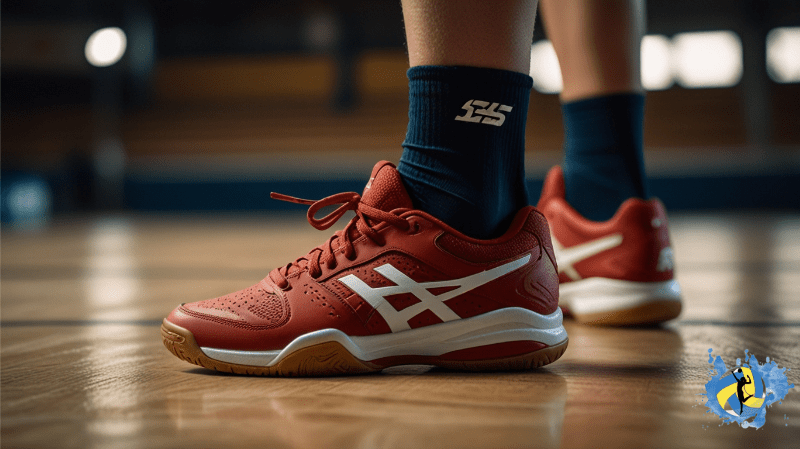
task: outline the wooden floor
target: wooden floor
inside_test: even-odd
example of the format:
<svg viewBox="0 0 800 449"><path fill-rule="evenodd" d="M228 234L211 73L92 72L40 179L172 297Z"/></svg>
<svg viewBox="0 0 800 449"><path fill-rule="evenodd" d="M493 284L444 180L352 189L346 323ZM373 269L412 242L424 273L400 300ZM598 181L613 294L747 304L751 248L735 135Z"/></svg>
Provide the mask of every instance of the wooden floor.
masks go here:
<svg viewBox="0 0 800 449"><path fill-rule="evenodd" d="M37 233L2 231L2 447L127 447L389 448L658 447L797 447L800 432L800 215L745 215L672 216L672 232L678 263L678 276L685 293L685 311L678 321L656 329L601 329L566 323L571 343L564 357L546 368L521 373L469 374L419 367L398 368L367 376L317 379L250 378L216 373L180 361L162 347L159 320L179 303L203 299L252 285L271 269L312 248L329 236L303 224L304 218L102 217L68 219ZM708 348L731 364L748 349L762 361L768 356L789 369L789 380L797 385L782 403L768 409L766 425L757 431L724 424L701 405L703 386L709 380Z"/></svg>

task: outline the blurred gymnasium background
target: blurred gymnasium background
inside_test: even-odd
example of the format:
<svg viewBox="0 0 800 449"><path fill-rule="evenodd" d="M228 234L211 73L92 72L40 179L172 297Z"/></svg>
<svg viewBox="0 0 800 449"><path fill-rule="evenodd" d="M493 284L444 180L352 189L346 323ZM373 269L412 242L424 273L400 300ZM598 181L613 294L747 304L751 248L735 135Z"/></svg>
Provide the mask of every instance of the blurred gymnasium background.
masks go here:
<svg viewBox="0 0 800 449"><path fill-rule="evenodd" d="M21 228L42 227L59 215L113 211L232 211L249 213L296 207L269 199L270 190L315 199L342 191L360 191L372 165L379 159L399 160L407 119L407 64L400 0L292 1L199 0L125 1L4 0L2 9L2 223ZM643 42L643 81L649 92L645 125L646 158L652 194L661 197L671 210L800 210L800 4L795 0L730 1L652 0L648 3L648 35ZM533 44L531 74L536 82L530 104L527 137L529 189L535 202L546 170L561 159L562 131L558 97L560 75L554 53L539 23Z"/></svg>

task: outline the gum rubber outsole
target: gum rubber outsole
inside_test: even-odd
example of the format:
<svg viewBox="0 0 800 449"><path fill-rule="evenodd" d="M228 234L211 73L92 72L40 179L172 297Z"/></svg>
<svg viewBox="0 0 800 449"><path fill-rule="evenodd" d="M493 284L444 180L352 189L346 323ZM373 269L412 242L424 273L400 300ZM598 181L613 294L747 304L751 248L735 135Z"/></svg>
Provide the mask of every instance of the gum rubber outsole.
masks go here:
<svg viewBox="0 0 800 449"><path fill-rule="evenodd" d="M408 364L433 365L449 369L471 371L509 371L533 369L553 362L562 356L568 345L568 340L558 344L521 355L489 360L465 361L443 360L437 357L423 356L405 356L396 358L395 362L384 366L370 362L359 360L337 342L328 342L300 349L288 355L274 366L264 367L243 365L224 362L210 358L203 353L191 332L164 319L161 328L163 343L170 352L184 361L213 370L235 374L288 377L325 376L363 374L377 372L387 367Z"/></svg>
<svg viewBox="0 0 800 449"><path fill-rule="evenodd" d="M627 309L615 311L586 314L580 314L570 313L577 322L590 325L623 327L626 326L643 326L659 324L673 319L679 317L682 307L681 302L673 300L657 300L635 307Z"/></svg>

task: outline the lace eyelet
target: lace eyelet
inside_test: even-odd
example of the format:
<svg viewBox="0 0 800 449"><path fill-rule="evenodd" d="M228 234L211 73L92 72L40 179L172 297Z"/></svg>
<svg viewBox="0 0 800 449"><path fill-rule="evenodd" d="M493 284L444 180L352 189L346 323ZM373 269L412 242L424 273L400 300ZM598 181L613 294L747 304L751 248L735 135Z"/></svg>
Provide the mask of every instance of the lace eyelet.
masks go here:
<svg viewBox="0 0 800 449"><path fill-rule="evenodd" d="M419 223L415 221L416 222L410 222L409 228L406 232L410 235L414 235L420 231L420 227Z"/></svg>

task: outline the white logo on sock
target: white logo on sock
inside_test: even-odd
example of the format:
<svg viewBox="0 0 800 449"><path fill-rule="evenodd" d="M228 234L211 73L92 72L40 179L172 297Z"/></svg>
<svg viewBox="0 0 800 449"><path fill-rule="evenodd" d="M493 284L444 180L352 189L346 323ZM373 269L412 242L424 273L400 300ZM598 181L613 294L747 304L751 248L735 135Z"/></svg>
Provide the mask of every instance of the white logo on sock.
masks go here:
<svg viewBox="0 0 800 449"><path fill-rule="evenodd" d="M468 100L462 108L467 112L462 116L456 116L454 120L461 121L479 123L497 126L500 126L504 123L506 116L498 111L509 112L513 110L513 106L503 105L495 102L490 104L489 102L477 100ZM477 107L482 109L475 109Z"/></svg>
<svg viewBox="0 0 800 449"><path fill-rule="evenodd" d="M459 279L418 283L390 264L385 264L373 269L397 285L373 288L357 277L351 274L337 279L368 302L386 321L392 332L411 329L407 320L428 309L445 322L461 318L443 302L446 301L501 277L527 264L532 256L528 254L520 258L500 266ZM387 301L386 296L409 293L415 296L420 302L398 311ZM458 287L437 295L432 294L429 290L443 287Z"/></svg>

